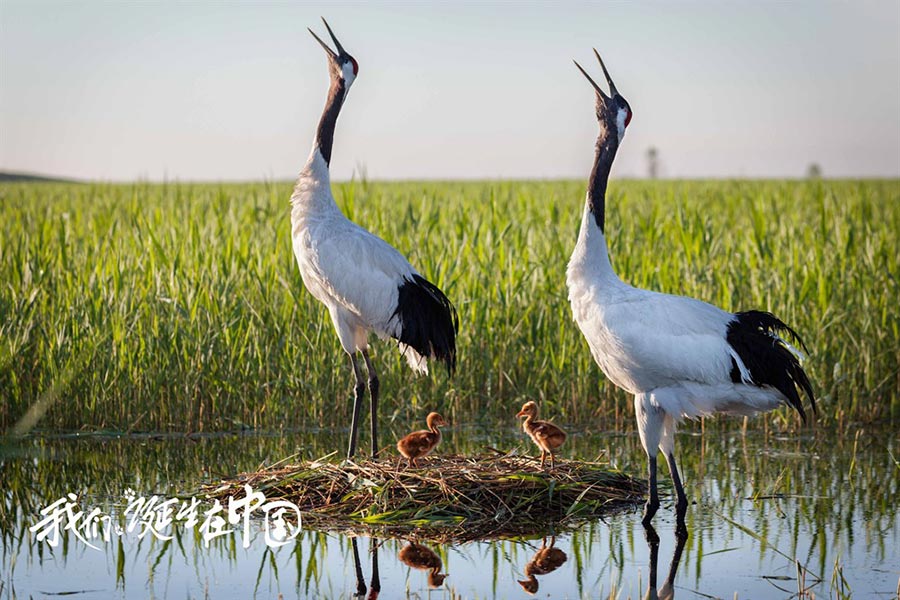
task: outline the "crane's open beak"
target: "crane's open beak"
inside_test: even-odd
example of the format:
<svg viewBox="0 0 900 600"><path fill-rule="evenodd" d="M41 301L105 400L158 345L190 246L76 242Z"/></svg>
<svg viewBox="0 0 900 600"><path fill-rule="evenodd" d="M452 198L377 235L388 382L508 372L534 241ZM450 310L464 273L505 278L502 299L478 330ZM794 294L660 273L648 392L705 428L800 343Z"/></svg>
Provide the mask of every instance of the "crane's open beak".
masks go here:
<svg viewBox="0 0 900 600"><path fill-rule="evenodd" d="M342 46L328 24L323 17L322 20L332 39L337 50L337 54L320 38L308 27L308 30L324 49L331 59L337 59L340 55L345 55L346 53Z"/></svg>
<svg viewBox="0 0 900 600"><path fill-rule="evenodd" d="M599 54L596 49L593 49L603 71L609 87L611 96L614 97L619 94ZM600 97L607 101L610 98L580 65L577 61L573 61L580 71L588 80L592 85Z"/></svg>
<svg viewBox="0 0 900 600"><path fill-rule="evenodd" d="M576 66L592 85L597 93L601 98L605 100L609 99L607 95L581 66L578 62L573 60L573 61Z"/></svg>
<svg viewBox="0 0 900 600"><path fill-rule="evenodd" d="M594 48L593 50L601 66L610 89L611 97L615 97L618 93L617 89L606 68L597 50Z"/></svg>

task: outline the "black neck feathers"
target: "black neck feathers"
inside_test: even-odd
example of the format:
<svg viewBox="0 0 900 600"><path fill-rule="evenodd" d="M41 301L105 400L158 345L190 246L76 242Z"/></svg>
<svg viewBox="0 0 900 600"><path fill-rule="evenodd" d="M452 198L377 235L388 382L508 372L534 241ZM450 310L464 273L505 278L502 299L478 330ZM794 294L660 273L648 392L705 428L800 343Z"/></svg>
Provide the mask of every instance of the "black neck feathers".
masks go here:
<svg viewBox="0 0 900 600"><path fill-rule="evenodd" d="M608 181L612 165L618 146L617 142L607 134L607 129L603 127L597 141L595 159L589 182L588 193L589 210L594 217L595 221L601 232L605 232L605 198Z"/></svg>
<svg viewBox="0 0 900 600"><path fill-rule="evenodd" d="M316 134L316 145L320 151L327 165L330 165L332 150L335 125L342 106L346 90L346 83L341 79L334 79L330 87L327 101L321 118L319 122Z"/></svg>

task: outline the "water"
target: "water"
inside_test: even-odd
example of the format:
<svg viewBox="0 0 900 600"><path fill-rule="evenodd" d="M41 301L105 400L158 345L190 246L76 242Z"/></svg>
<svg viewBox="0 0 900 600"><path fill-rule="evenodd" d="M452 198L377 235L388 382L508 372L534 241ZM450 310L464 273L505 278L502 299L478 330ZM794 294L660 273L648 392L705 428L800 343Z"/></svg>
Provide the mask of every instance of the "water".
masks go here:
<svg viewBox="0 0 900 600"><path fill-rule="evenodd" d="M157 493L167 496L194 489L197 483L277 461L298 451L302 457L317 457L343 446L343 434L326 431L274 435L41 437L0 441L3 502L0 511L0 599L57 597L65 593L77 598L347 598L357 592L359 583L371 594L376 566L381 598L527 598L522 581L541 598L642 598L654 576L661 595L668 579L679 598L790 598L801 588L817 597L896 598L900 580L899 447L897 431L876 428L842 433L821 431L800 438L707 431L704 435L679 434L677 447L691 505L686 519L691 535L681 549L675 537L672 502L666 497L654 523L659 542L641 526L638 506L552 538L518 539L408 548L409 541L349 537L339 532L302 531L297 542L273 550L263 542L261 524L255 522L246 549L241 533L216 538L207 546L198 531L175 527L176 538L167 542L130 533L92 549L69 534L54 549L27 530L38 518L40 509L68 492L78 493L83 506L97 506L111 512L121 511L126 487L146 496ZM646 462L635 435L572 433L565 456L607 459L627 472L643 477ZM483 446L528 448L512 427L505 431L449 430L443 452L473 452Z"/></svg>

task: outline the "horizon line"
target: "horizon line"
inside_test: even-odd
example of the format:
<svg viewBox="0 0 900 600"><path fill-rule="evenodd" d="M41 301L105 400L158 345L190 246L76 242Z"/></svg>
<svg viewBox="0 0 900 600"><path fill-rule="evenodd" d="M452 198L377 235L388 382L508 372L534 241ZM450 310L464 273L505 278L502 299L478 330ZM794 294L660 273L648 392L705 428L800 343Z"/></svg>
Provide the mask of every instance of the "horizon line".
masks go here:
<svg viewBox="0 0 900 600"><path fill-rule="evenodd" d="M124 185L139 183L160 185L171 184L194 184L198 185L271 183L278 184L295 183L296 176L276 178L265 177L241 179L214 178L154 178L136 177L132 179L114 179L69 177L29 171L12 171L0 170L0 183L55 183ZM612 177L613 180L626 181L659 181L668 182L691 181L883 181L900 180L900 173L890 175L810 176L757 176L753 175L667 176L654 177L627 175ZM487 182L554 182L587 180L590 176L526 177L439 177L380 178L358 177L354 175L349 178L331 179L332 183L342 184L355 182L366 183L430 183L453 182L470 183Z"/></svg>

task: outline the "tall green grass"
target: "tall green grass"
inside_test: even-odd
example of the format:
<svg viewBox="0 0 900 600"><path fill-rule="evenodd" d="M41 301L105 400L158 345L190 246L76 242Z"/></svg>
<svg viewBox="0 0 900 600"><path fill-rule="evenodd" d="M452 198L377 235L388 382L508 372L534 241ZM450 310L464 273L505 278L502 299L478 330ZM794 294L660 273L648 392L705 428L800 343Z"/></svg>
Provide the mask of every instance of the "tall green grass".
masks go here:
<svg viewBox="0 0 900 600"><path fill-rule="evenodd" d="M137 184L130 185L0 184L0 430L8 429L31 410L40 428L162 430L304 427L347 423L352 377L325 310L304 290L291 251L288 201L292 184ZM811 350L807 365L820 399L820 423L900 419L900 181L854 182L612 182L607 221L613 264L623 279L635 285L704 299L730 310L757 308L773 311L801 333ZM519 401L533 397L556 419L599 427L631 427L631 400L602 377L571 317L563 273L579 226L585 182L493 182L391 183L352 182L334 186L337 201L348 216L404 251L418 270L443 288L460 311L459 370L452 380L439 368L428 378L413 377L391 343L375 342L373 354L382 376L382 417L409 420L437 408L457 422L507 419ZM775 428L793 427L794 418L785 410L766 417Z"/></svg>

